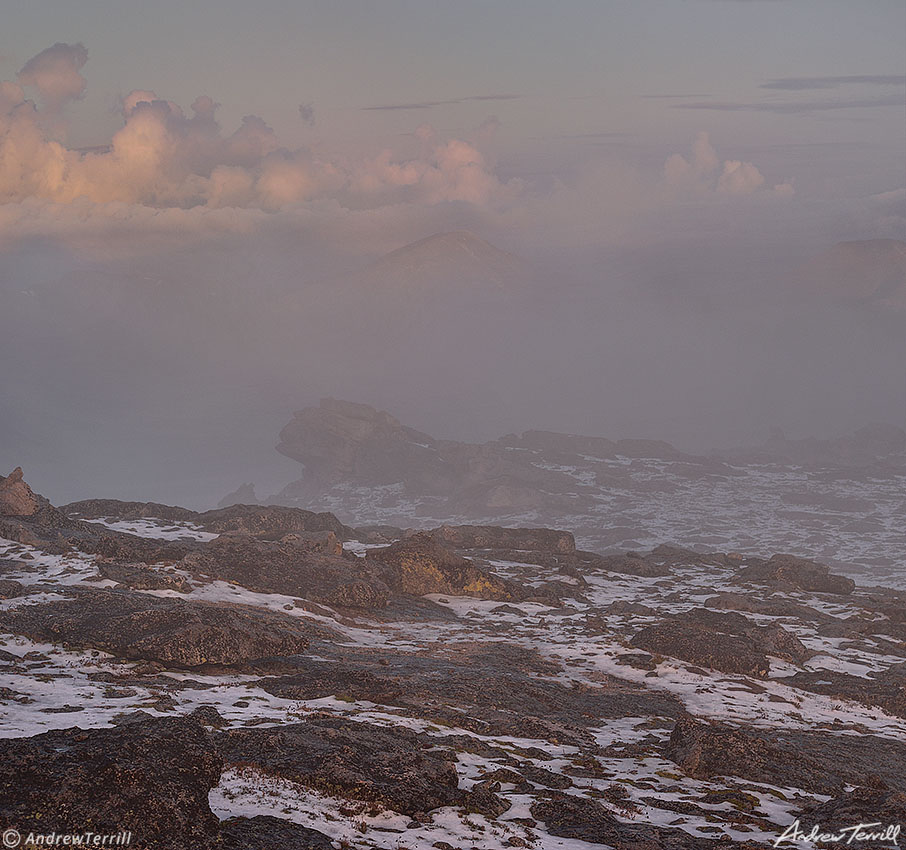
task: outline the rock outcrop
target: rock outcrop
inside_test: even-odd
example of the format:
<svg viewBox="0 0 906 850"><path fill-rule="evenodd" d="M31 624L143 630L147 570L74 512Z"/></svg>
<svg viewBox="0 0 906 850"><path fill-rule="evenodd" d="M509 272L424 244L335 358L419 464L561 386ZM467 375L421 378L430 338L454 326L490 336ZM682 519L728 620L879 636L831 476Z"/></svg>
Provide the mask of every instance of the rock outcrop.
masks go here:
<svg viewBox="0 0 906 850"><path fill-rule="evenodd" d="M18 467L5 478L0 475L0 516L31 516L37 513L40 507L40 502L23 478L22 468Z"/></svg>
<svg viewBox="0 0 906 850"><path fill-rule="evenodd" d="M72 543L95 537L96 531L70 519L42 496L34 492L24 479L21 467L17 467L7 478L0 476L0 537L31 545L36 545L48 551L62 552L72 547Z"/></svg>
<svg viewBox="0 0 906 850"><path fill-rule="evenodd" d="M354 531L343 524L330 512L319 513L279 505L233 504L204 512L152 502L131 502L112 499L90 499L66 504L59 510L72 519L89 520L106 518L129 520L152 518L176 522L189 522L210 533L242 532L254 535L277 535L295 532L332 532L342 540L352 539Z"/></svg>
<svg viewBox="0 0 906 850"><path fill-rule="evenodd" d="M316 503L318 495L336 485L370 488L398 485L411 497L430 500L450 515L499 515L517 511L551 509L568 510L576 507L576 482L565 467L561 470L543 461L544 455L587 450L598 457L661 457L701 464L711 473L717 462L685 455L666 443L643 440L613 441L542 432L529 432L479 444L442 440L408 427L388 413L364 404L325 399L318 406L299 410L281 432L277 450L305 466L304 477L269 500L280 505Z"/></svg>

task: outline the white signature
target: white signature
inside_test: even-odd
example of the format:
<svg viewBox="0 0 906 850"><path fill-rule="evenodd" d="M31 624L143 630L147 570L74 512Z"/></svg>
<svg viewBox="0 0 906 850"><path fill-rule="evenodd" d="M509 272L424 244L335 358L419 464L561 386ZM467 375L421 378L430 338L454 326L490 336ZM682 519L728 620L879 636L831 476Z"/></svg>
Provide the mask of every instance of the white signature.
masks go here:
<svg viewBox="0 0 906 850"><path fill-rule="evenodd" d="M866 823L860 823L850 827L843 828L836 832L823 832L821 826L816 824L808 833L803 831L798 819L788 827L784 833L775 840L773 845L776 849L784 842L816 843L821 842L834 842L848 845L863 841L888 842L893 846L898 847L901 828L901 824L890 824L884 825L880 822Z"/></svg>

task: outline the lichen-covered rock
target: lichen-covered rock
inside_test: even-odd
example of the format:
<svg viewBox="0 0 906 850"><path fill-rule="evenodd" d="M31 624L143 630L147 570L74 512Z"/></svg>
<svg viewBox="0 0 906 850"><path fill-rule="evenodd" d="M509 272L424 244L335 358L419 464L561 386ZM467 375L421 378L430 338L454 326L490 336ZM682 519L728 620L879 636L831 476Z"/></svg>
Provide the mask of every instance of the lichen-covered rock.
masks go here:
<svg viewBox="0 0 906 850"><path fill-rule="evenodd" d="M107 729L71 729L51 731L29 738L0 738L0 830L11 826L21 833L80 833L89 829L97 833L133 832L132 845L147 850L195 850L214 846L219 825L208 804L208 791L218 783L223 760L208 734L196 722L182 718L165 718L138 722Z"/></svg>
<svg viewBox="0 0 906 850"><path fill-rule="evenodd" d="M98 566L98 572L102 577L134 590L172 590L185 593L188 589L185 578L180 575L152 569L144 564L126 564L111 562L100 562Z"/></svg>
<svg viewBox="0 0 906 850"><path fill-rule="evenodd" d="M354 557L346 558L315 551L294 542L270 542L240 532L222 535L184 559L180 566L191 573L236 582L247 588L262 592L284 594L330 605L368 609L383 608L387 603L390 589L374 573L369 563Z"/></svg>
<svg viewBox="0 0 906 850"><path fill-rule="evenodd" d="M0 599L9 599L21 596L23 592L23 585L17 581L9 579L0 579Z"/></svg>
<svg viewBox="0 0 906 850"><path fill-rule="evenodd" d="M384 548L369 550L366 561L380 565L379 576L390 588L398 592L416 595L439 593L470 596L491 600L510 601L518 599L520 595L515 586L491 572L480 569L471 561L460 556L427 535L417 534Z"/></svg>
<svg viewBox="0 0 906 850"><path fill-rule="evenodd" d="M726 672L761 677L766 676L769 670L768 654L801 664L813 654L792 634L776 624L761 627L737 612L717 612L704 609L693 609L642 629L632 638L632 645L652 653L674 657L694 664Z"/></svg>
<svg viewBox="0 0 906 850"><path fill-rule="evenodd" d="M679 765L687 775L697 779L706 779L716 776L736 776L751 781L786 787L800 788L813 793L831 795L839 794L847 784L862 784L871 773L896 790L906 790L902 767L906 754L904 743L868 735L837 735L827 732L768 732L750 728L737 728L725 724L701 722L685 713L677 721L664 752L665 756Z"/></svg>
<svg viewBox="0 0 906 850"><path fill-rule="evenodd" d="M100 649L128 659L146 659L178 666L192 667L208 663L230 665L264 657L296 654L304 651L308 644L306 626L287 616L226 606L163 598L122 590L78 590L69 599L26 605L0 612L0 628L7 632L22 634L35 639Z"/></svg>
<svg viewBox="0 0 906 850"><path fill-rule="evenodd" d="M302 723L286 724L277 727L232 729L219 735L219 743L227 763L249 765L267 774L297 782L331 795L371 802L392 810L410 815L459 802L462 796L455 767L443 754L434 751L412 731L397 727L384 727L326 716L315 716Z"/></svg>

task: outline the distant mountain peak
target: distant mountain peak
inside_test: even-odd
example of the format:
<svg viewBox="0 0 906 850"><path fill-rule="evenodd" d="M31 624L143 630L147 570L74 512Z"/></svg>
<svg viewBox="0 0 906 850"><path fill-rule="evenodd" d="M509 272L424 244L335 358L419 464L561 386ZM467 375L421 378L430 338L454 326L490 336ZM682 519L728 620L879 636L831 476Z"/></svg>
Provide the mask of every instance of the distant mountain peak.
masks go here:
<svg viewBox="0 0 906 850"><path fill-rule="evenodd" d="M479 283L505 285L526 273L526 264L518 257L505 251L467 230L437 233L401 247L378 258L370 267L369 272L380 280L394 280L403 284L424 284L432 281L446 283Z"/></svg>

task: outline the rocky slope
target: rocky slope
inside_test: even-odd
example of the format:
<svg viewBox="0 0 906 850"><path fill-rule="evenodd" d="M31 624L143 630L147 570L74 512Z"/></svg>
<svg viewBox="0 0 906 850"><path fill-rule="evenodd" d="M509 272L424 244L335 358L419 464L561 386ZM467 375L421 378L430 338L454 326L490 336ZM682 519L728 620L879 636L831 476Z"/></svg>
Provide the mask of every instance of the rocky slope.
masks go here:
<svg viewBox="0 0 906 850"><path fill-rule="evenodd" d="M770 846L795 820L842 828L870 817L903 820L906 752L906 593L856 584L817 561L785 555L761 557L661 545L648 551L601 554L583 549L567 530L449 524L417 533L342 525L333 515L284 507L234 506L202 514L174 507L98 499L57 509L30 490L18 470L0 484L0 830L130 832L139 850L339 848L502 848L656 850Z"/></svg>

